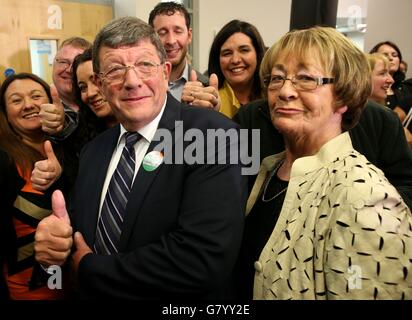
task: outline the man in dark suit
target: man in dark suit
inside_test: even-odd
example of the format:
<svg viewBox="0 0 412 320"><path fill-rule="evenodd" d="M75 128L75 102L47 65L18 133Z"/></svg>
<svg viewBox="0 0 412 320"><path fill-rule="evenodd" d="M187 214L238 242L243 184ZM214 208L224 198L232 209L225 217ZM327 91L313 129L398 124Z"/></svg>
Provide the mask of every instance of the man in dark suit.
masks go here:
<svg viewBox="0 0 412 320"><path fill-rule="evenodd" d="M64 264L72 249L72 228L76 231L74 238L75 251L71 255L81 296L85 298L148 299L166 298L184 299L225 298L232 270L241 241L246 193L246 181L242 178L240 164L229 164L233 145L227 142L219 148L199 147L196 152L206 152L200 160L190 166L186 161L180 162L182 155L187 159L185 148L192 145L185 134L197 130L205 135L210 129L237 130L237 125L218 113L211 110L183 105L166 92L171 67L159 38L151 27L137 18L127 17L114 20L104 27L96 37L93 48L93 65L97 83L111 105L120 125L107 130L87 145L82 151L78 176L69 205L68 216L62 195L58 192L53 195L53 215L43 220L36 232L36 259L44 266ZM133 183L129 190L111 191L116 187L112 180L117 175L126 180L118 165L124 161L126 147L135 167ZM117 222L116 212L106 220L111 202L121 216L117 202L127 199L121 224ZM169 132L171 144L161 153L157 151L159 132ZM128 146L130 137L137 133L140 138L132 147ZM210 161L221 156L225 152L225 161ZM172 152L174 163L166 161ZM127 161L128 170L134 165ZM116 228L121 230L116 239ZM210 155L210 149L216 152Z"/></svg>

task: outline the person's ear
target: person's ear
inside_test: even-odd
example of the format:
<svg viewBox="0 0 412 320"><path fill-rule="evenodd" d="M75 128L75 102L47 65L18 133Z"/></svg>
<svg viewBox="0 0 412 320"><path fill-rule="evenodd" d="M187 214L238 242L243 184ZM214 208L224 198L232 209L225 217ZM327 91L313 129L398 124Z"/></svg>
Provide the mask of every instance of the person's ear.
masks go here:
<svg viewBox="0 0 412 320"><path fill-rule="evenodd" d="M188 44L191 44L192 40L192 28L189 28L188 31Z"/></svg>
<svg viewBox="0 0 412 320"><path fill-rule="evenodd" d="M347 105L343 105L345 106L341 106L336 109L336 113L338 113L342 115L346 112L347 112L348 108Z"/></svg>
<svg viewBox="0 0 412 320"><path fill-rule="evenodd" d="M170 62L166 61L164 64L163 72L164 78L165 80L169 81L172 67Z"/></svg>

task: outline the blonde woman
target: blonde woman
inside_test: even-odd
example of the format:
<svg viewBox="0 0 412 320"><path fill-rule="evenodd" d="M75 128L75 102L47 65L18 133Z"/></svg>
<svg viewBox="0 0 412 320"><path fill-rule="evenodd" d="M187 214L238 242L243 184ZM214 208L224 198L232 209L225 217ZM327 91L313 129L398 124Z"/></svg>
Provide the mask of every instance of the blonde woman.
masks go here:
<svg viewBox="0 0 412 320"><path fill-rule="evenodd" d="M372 87L372 92L369 98L382 105L386 105L385 104L389 90L394 81L392 77L389 72L389 62L388 58L384 55L380 53L375 53L367 55L369 64L371 69Z"/></svg>
<svg viewBox="0 0 412 320"><path fill-rule="evenodd" d="M384 54L380 53L375 53L367 55L369 64L371 69L372 87L372 92L370 96L370 99L384 106L386 105L387 96L390 89L394 81L392 77L389 72L390 68L390 63L388 59ZM408 129L405 126L404 129L405 135L409 145L412 145L412 135Z"/></svg>
<svg viewBox="0 0 412 320"><path fill-rule="evenodd" d="M365 55L349 40L332 28L316 27L311 29L289 32L270 48L262 62L260 72L267 89L270 114L274 126L283 134L286 151L264 159L248 201L243 242L237 270L247 295L256 299L400 299L411 298L412 218L411 212L396 190L387 180L382 172L354 149L348 132L357 122L371 91L370 69Z"/></svg>

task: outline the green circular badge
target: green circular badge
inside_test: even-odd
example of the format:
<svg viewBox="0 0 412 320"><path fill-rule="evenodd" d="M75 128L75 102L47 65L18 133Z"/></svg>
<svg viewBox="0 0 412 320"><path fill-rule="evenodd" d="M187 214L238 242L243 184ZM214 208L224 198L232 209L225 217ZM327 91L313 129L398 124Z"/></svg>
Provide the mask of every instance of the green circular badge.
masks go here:
<svg viewBox="0 0 412 320"><path fill-rule="evenodd" d="M152 151L145 155L145 156L142 163L144 170L149 171L149 172L154 170L159 167L163 160L163 156L161 152L157 151Z"/></svg>

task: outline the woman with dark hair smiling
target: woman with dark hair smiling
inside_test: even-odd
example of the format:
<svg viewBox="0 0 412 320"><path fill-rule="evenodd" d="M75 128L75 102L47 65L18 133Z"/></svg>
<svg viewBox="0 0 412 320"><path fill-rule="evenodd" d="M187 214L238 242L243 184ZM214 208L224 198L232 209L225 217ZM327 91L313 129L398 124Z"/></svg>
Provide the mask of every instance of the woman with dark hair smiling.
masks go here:
<svg viewBox="0 0 412 320"><path fill-rule="evenodd" d="M236 114L241 105L244 105L252 101L262 98L262 89L259 77L259 71L260 63L265 52L265 46L261 36L256 27L247 22L236 20L232 20L221 29L216 36L212 44L210 51L208 69L209 74L215 73L217 75L219 84L219 94L221 98L221 103L220 112L231 118Z"/></svg>
<svg viewBox="0 0 412 320"><path fill-rule="evenodd" d="M60 176L62 171L59 162L52 148L56 149L56 154L61 155L56 146L52 147L51 143L47 139L46 133L42 131L41 119L39 115L41 105L53 103L49 85L36 75L28 73L19 73L7 77L0 88L0 188L2 196L1 207L1 224L0 263L6 264L2 271L7 283L10 299L54 299L61 298L64 292L60 290L52 290L47 287L48 275L34 259L34 235L39 221L51 214L51 192L62 185L51 184L48 173L53 177ZM37 178L33 178L32 172L44 171Z"/></svg>
<svg viewBox="0 0 412 320"><path fill-rule="evenodd" d="M100 120L95 122L98 123L97 131L99 132L111 127L118 123L118 122L113 113L110 106L95 83L92 62L92 48L86 50L75 58L73 63L72 78L72 82L73 92L76 102L83 107L82 112L88 113L90 109Z"/></svg>

